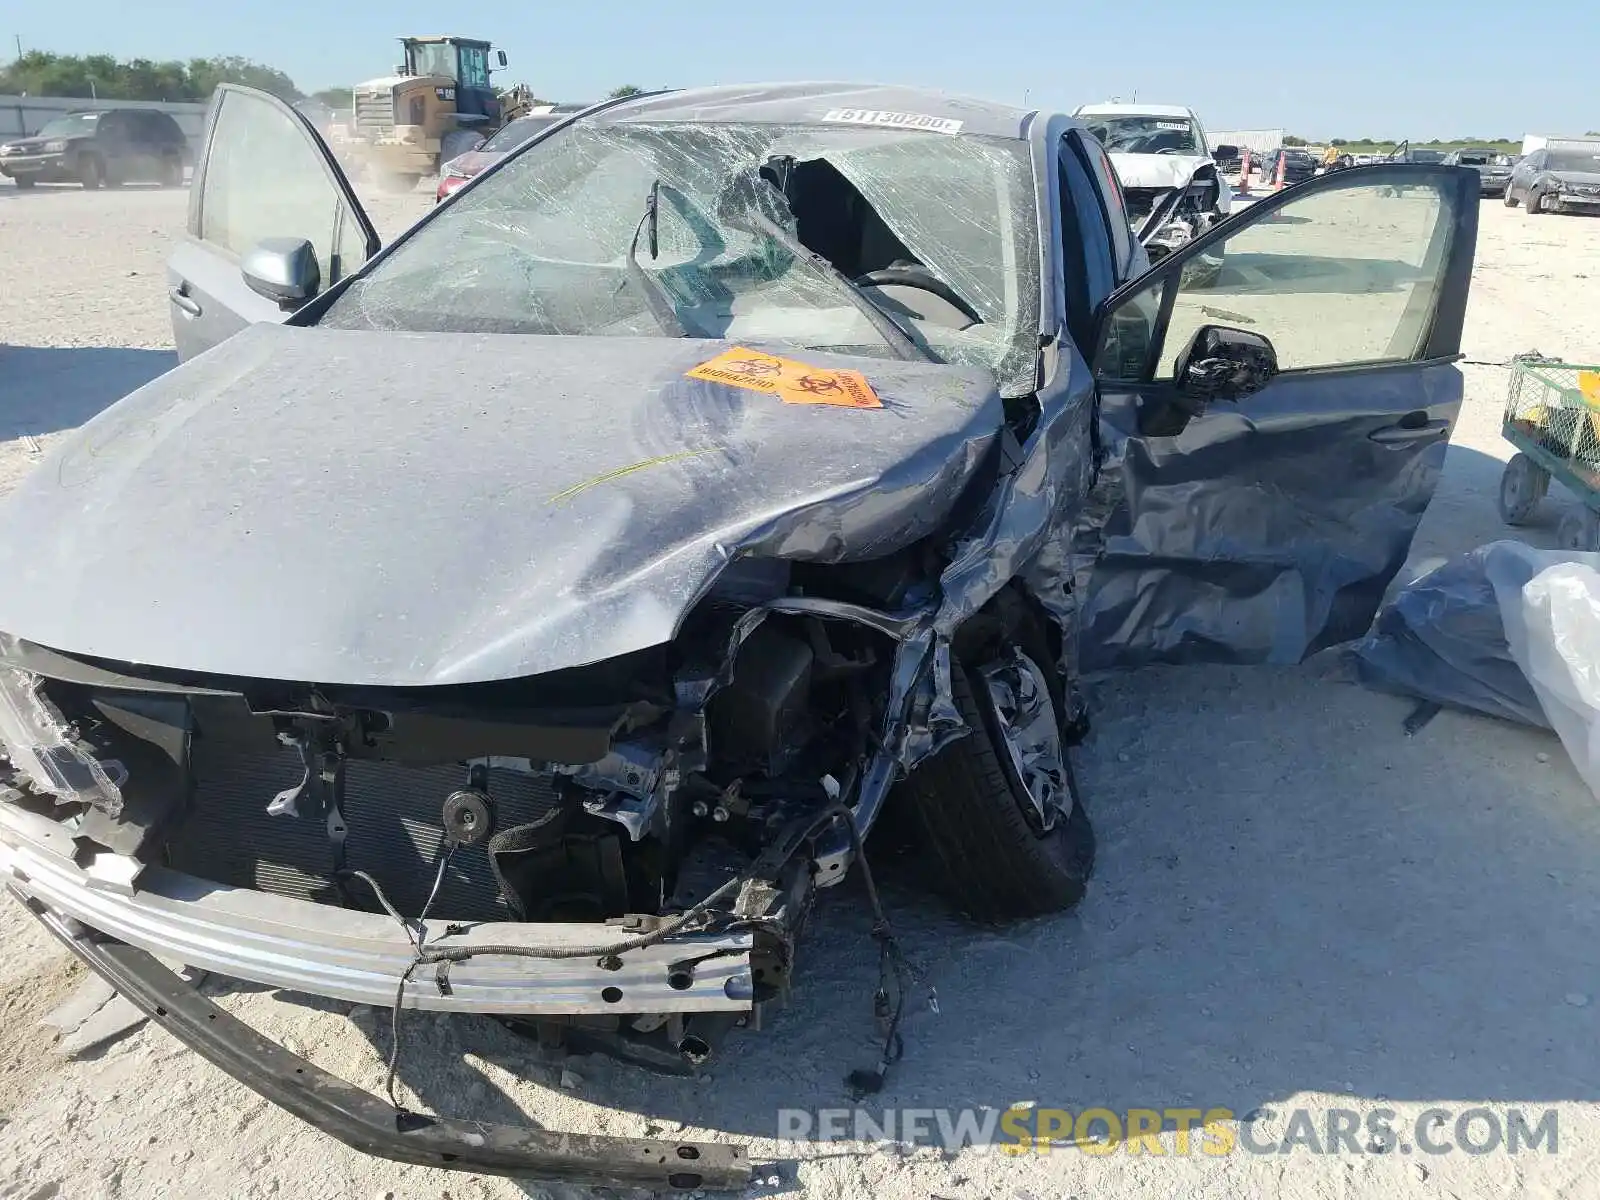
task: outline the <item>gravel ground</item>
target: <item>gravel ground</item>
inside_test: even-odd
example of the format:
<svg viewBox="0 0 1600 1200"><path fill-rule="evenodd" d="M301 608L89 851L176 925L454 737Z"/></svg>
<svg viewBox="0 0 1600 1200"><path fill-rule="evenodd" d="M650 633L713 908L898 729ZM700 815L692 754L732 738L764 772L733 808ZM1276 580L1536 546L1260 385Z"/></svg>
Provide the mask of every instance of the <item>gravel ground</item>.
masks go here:
<svg viewBox="0 0 1600 1200"><path fill-rule="evenodd" d="M438 1110L589 1132L690 1135L747 1142L756 1160L785 1160L762 1194L910 1197L1371 1197L1594 1196L1600 1172L1600 1045L1592 1035L1600 985L1600 811L1552 737L1447 712L1410 739L1400 729L1408 704L1347 685L1325 661L1296 669L1161 669L1094 684L1097 724L1081 763L1102 846L1094 887L1076 914L993 931L961 926L892 875L886 892L908 950L939 995L939 1013L917 1005L906 1026L907 1055L874 1107L1224 1107L1256 1118L1256 1142L1285 1134L1288 1109L1395 1109L1401 1126L1426 1107L1507 1106L1559 1113L1559 1153L1198 1155L1149 1154L952 1155L855 1143L798 1149L774 1142L777 1107L839 1107L844 1073L873 1060L869 999L877 973L860 891L849 886L827 896L802 953L797 1001L763 1033L736 1038L706 1078L667 1081L606 1061L578 1060L567 1079L492 1022L411 1015L403 1075L413 1102ZM0 1197L317 1196L458 1198L591 1194L389 1164L351 1152L269 1105L157 1031L141 1030L88 1061L59 1061L25 994L58 984L63 956L28 916L9 903L0 909L0 1056L37 1067L0 1124ZM171 362L162 262L183 222L182 193L0 190L0 486L17 477L52 439ZM1486 201L1466 346L1470 358L1496 362L1527 348L1592 361L1600 357L1600 220L1526 216ZM1506 447L1497 436L1504 370L1467 365L1468 399L1443 482L1417 543L1413 567L1501 535L1493 498ZM381 1085L387 1015L248 987L213 988L230 1008L321 1065L374 1089ZM425 194L382 201L379 223L391 232L428 205ZM1561 497L1528 537L1550 545Z"/></svg>

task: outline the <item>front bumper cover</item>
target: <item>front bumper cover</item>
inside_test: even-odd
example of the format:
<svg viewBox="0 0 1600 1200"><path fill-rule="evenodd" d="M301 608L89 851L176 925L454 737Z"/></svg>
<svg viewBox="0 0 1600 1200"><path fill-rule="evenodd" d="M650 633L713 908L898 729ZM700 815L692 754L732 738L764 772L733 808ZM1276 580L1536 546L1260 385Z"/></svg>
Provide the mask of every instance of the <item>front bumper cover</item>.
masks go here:
<svg viewBox="0 0 1600 1200"><path fill-rule="evenodd" d="M268 1100L358 1151L397 1161L454 1170L554 1181L683 1191L744 1189L752 1180L752 1167L740 1148L729 1145L587 1135L457 1120L396 1110L382 1100L335 1077L266 1038L219 1007L147 953L123 943L103 940L12 888L13 893L87 965L178 1040Z"/></svg>

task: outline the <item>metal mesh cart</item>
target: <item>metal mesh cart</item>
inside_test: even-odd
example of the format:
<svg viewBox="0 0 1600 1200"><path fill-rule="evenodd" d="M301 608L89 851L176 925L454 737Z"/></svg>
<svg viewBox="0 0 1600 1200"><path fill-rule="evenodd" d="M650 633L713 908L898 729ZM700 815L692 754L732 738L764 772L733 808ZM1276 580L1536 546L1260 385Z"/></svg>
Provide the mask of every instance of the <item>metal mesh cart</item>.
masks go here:
<svg viewBox="0 0 1600 1200"><path fill-rule="evenodd" d="M1571 364L1528 354L1513 360L1502 435L1518 449L1503 471L1499 497L1500 516L1510 526L1527 525L1554 478L1576 497L1582 506L1563 513L1558 529L1558 541L1564 549L1589 552L1600 551L1600 365Z"/></svg>

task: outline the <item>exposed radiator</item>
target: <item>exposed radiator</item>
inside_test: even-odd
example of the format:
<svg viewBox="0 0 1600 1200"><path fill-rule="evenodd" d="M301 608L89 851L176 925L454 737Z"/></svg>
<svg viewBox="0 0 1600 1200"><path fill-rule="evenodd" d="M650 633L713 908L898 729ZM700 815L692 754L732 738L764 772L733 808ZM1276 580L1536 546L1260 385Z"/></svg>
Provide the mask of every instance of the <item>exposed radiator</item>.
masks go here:
<svg viewBox="0 0 1600 1200"><path fill-rule="evenodd" d="M343 903L332 879L333 851L324 819L268 815L266 806L279 791L294 786L302 776L299 758L293 751L254 755L209 748L197 739L192 758L196 783L193 811L168 843L171 867L217 883L332 904ZM443 837L439 819L444 799L467 783L465 766L409 768L389 763L351 760L345 769L346 866L373 874L402 915L418 915L433 881ZM450 920L512 919L493 878L485 845L458 848L432 913ZM548 778L498 768L491 770L489 786L500 830L527 822L558 803ZM355 908L379 909L364 882L351 881L346 888Z"/></svg>

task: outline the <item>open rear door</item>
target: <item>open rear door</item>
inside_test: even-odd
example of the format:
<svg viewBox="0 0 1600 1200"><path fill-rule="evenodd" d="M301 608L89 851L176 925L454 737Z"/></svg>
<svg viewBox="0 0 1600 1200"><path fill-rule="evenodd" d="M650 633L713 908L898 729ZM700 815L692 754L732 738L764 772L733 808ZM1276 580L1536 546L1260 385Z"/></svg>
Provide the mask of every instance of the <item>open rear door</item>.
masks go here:
<svg viewBox="0 0 1600 1200"><path fill-rule="evenodd" d="M1100 476L1081 541L1088 570L1079 575L1080 647L1085 669L1153 662L1290 662L1366 631L1388 585L1401 567L1437 481L1462 399L1459 346L1475 247L1479 203L1477 175L1470 168L1387 164L1332 172L1259 201L1180 250L1111 297L1102 311L1096 365L1100 396Z"/></svg>
<svg viewBox="0 0 1600 1200"><path fill-rule="evenodd" d="M310 244L317 268L317 288L324 291L357 270L380 248L377 234L329 149L306 117L279 99L261 91L224 84L214 94L193 179L186 235L169 260L167 278L175 341L180 360L195 356L254 322L286 320L299 302L274 298L251 287L241 269L242 261L266 239L302 239Z"/></svg>

